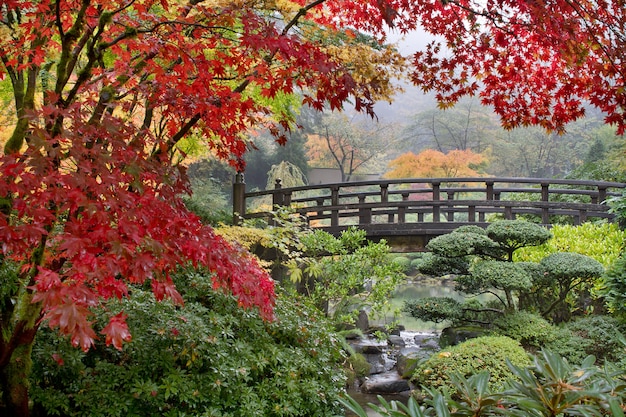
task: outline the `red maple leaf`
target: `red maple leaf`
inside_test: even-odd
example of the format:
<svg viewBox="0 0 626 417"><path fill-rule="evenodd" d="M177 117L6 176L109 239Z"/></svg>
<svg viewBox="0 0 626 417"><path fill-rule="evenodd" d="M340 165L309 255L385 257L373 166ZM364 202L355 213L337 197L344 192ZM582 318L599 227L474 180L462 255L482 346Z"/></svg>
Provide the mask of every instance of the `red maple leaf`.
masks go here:
<svg viewBox="0 0 626 417"><path fill-rule="evenodd" d="M107 346L112 344L117 349L121 350L124 342L129 342L132 338L126 322L127 315L120 313L115 316L111 317L108 324L101 332L101 333L105 335L105 342Z"/></svg>

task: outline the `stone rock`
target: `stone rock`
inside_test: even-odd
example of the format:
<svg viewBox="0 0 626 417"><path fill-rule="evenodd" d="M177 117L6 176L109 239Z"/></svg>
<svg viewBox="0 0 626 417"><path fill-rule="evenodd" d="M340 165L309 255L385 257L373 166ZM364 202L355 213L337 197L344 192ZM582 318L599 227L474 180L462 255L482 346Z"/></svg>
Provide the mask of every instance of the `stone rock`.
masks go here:
<svg viewBox="0 0 626 417"><path fill-rule="evenodd" d="M385 353L379 354L364 354L364 356L368 362L371 366L370 370L370 374L378 374L383 373L389 371L395 367L396 361L392 359Z"/></svg>
<svg viewBox="0 0 626 417"><path fill-rule="evenodd" d="M456 328L450 327L443 330L441 334L440 341L439 345L442 347L453 346L461 343L467 340L485 335L485 330L481 328L477 327L460 327Z"/></svg>
<svg viewBox="0 0 626 417"><path fill-rule="evenodd" d="M368 339L363 339L351 344L356 352L366 354L380 354L384 352L387 347L387 342L379 342L374 340Z"/></svg>
<svg viewBox="0 0 626 417"><path fill-rule="evenodd" d="M374 394L394 394L410 390L410 386L408 382L400 377L394 370L377 375L372 376L364 381L360 388L363 393Z"/></svg>
<svg viewBox="0 0 626 417"><path fill-rule="evenodd" d="M400 336L402 331L405 331L405 326L400 324L398 324L388 333L392 335Z"/></svg>
<svg viewBox="0 0 626 417"><path fill-rule="evenodd" d="M392 334L388 336L387 341L391 346L398 347L403 347L407 346L405 341L401 336Z"/></svg>
<svg viewBox="0 0 626 417"><path fill-rule="evenodd" d="M360 330L356 329L352 329L350 330L346 330L344 333L344 337L346 340L350 340L350 341L359 339L362 337L362 333Z"/></svg>
<svg viewBox="0 0 626 417"><path fill-rule="evenodd" d="M439 342L439 336L435 334L429 333L415 335L414 339L416 346L429 351L436 351L440 349Z"/></svg>
<svg viewBox="0 0 626 417"><path fill-rule="evenodd" d="M355 324L357 328L364 332L367 332L370 326L369 325L369 320L368 315L366 311L362 309L363 310L360 310Z"/></svg>
<svg viewBox="0 0 626 417"><path fill-rule="evenodd" d="M410 347L408 348L404 348L399 351L397 355L396 362L396 369L397 373L403 377L409 377L413 372L416 368L420 360L428 356L429 355L418 347Z"/></svg>

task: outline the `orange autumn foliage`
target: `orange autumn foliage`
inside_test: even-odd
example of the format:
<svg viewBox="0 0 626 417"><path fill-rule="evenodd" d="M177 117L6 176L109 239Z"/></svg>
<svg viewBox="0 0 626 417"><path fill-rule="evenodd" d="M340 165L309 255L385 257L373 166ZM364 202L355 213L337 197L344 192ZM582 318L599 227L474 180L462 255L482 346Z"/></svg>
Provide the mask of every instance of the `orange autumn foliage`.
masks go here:
<svg viewBox="0 0 626 417"><path fill-rule="evenodd" d="M409 152L401 155L397 158L391 161L388 165L390 169L383 177L392 179L399 178L434 178L471 177L482 176L477 167L486 161L484 157L480 154L475 153L469 150L454 150L445 154L435 150L429 149L416 154Z"/></svg>

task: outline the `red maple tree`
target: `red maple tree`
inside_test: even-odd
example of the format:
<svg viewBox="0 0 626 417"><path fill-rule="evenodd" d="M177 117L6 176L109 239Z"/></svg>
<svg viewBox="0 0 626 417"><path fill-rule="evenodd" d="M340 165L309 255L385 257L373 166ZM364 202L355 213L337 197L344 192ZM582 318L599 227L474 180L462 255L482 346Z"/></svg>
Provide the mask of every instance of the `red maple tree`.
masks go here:
<svg viewBox="0 0 626 417"><path fill-rule="evenodd" d="M323 2L268 5L257 2L133 0L61 0L51 1L7 0L0 2L0 79L13 93L14 124L0 160L0 266L19 264L17 275L3 277L0 305L0 392L11 416L28 415L27 384L31 347L40 324L45 323L67 335L75 346L88 350L101 333L105 342L119 348L131 338L123 313L115 315L103 329L94 329L90 309L109 298L127 296L130 285L150 282L156 298L183 302L170 277L173 269L188 262L209 268L214 274L214 286L233 292L243 307L257 307L264 318L272 319L274 298L273 281L248 253L229 244L184 207L180 198L189 191L178 143L190 134L204 138L213 151L241 171L247 143L241 134L255 124L268 123L275 133L289 125L290 115L274 111L276 97L302 90L305 102L316 108L339 107L350 98L357 109L370 112L378 87L367 80L358 82L351 78L350 67L294 28L304 22L313 36L327 18L311 10Z"/></svg>

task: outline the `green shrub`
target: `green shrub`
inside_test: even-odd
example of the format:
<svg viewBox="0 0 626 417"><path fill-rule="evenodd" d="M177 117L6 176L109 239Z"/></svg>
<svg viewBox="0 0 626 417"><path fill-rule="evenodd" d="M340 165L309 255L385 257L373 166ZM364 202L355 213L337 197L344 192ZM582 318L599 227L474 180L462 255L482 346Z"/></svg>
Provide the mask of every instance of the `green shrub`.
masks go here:
<svg viewBox="0 0 626 417"><path fill-rule="evenodd" d="M589 344L590 340L575 334L564 326L560 325L553 328L552 340L546 342L543 348L556 353L566 359L573 364L581 364L587 356L587 345Z"/></svg>
<svg viewBox="0 0 626 417"><path fill-rule="evenodd" d="M600 292L604 297L609 311L617 315L624 320L626 317L626 252L622 254L604 274L604 285Z"/></svg>
<svg viewBox="0 0 626 417"><path fill-rule="evenodd" d="M441 256L428 252L421 258L421 262L418 266L418 271L423 274L439 277L449 275L467 273L469 268L469 263L465 257L449 257Z"/></svg>
<svg viewBox="0 0 626 417"><path fill-rule="evenodd" d="M523 261L538 262L550 254L558 252L573 252L588 256L595 259L607 268L617 260L624 245L626 237L626 232L620 229L618 225L613 223L584 223L578 226L564 225L554 225L550 230L553 236L550 240L539 246L522 248L515 252L515 261Z"/></svg>
<svg viewBox="0 0 626 417"><path fill-rule="evenodd" d="M586 355L594 355L600 363L604 363L605 361L616 362L622 359L624 355L624 346L623 342L624 338L623 331L617 319L609 316L592 315L577 319L564 325L564 328L568 330L575 336L586 341L580 348L584 351Z"/></svg>
<svg viewBox="0 0 626 417"><path fill-rule="evenodd" d="M413 317L417 318L424 321L430 321L438 323L448 320L453 321L458 320L463 315L462 307L462 303L450 297L423 297L423 298L407 300L404 302L403 311L408 313Z"/></svg>
<svg viewBox="0 0 626 417"><path fill-rule="evenodd" d="M453 230L453 233L474 233L479 234L486 235L487 233L485 229L479 226L475 225L463 225Z"/></svg>
<svg viewBox="0 0 626 417"><path fill-rule="evenodd" d="M545 227L533 223L517 220L502 220L490 224L486 229L487 236L496 243L511 256L513 252L521 248L537 246L544 243L550 239L552 235Z"/></svg>
<svg viewBox="0 0 626 417"><path fill-rule="evenodd" d="M33 351L34 364L32 398L40 415L89 416L163 416L208 415L251 417L316 415L321 416L332 415L339 410L337 399L344 387L344 377L340 367L344 358L329 326L319 314L294 298L279 297L275 308L276 320L272 322L263 321L257 312L240 308L234 297L212 290L210 276L189 270L175 281L187 301L183 308L168 302L156 302L150 293L135 289L130 299L108 304L107 309L113 312L124 309L134 338L120 352L101 343L87 353L72 348L67 340L50 331L43 331Z"/></svg>
<svg viewBox="0 0 626 417"><path fill-rule="evenodd" d="M531 367L511 366L516 378L511 380L509 387L501 396L502 400L499 405L511 415L520 416L624 416L623 406L626 392L626 388L623 382L624 370L609 365L603 369L596 367L592 356L586 358L579 366L573 365L559 355L543 349L541 353L535 357Z"/></svg>
<svg viewBox="0 0 626 417"><path fill-rule="evenodd" d="M532 313L524 311L520 311L501 316L493 322L497 334L509 337L520 342L522 346L527 349L538 350L547 344L555 340L555 335L556 327L542 317Z"/></svg>
<svg viewBox="0 0 626 417"><path fill-rule="evenodd" d="M513 375L507 364L507 359L512 363L519 366L529 365L530 361L525 351L517 341L505 336L485 336L469 340L460 344L441 351L433 355L416 369L412 379L417 385L423 388L432 388L455 393L455 388L451 380L452 375L457 374L466 378L485 370L490 372L490 386L494 389L500 388Z"/></svg>
<svg viewBox="0 0 626 417"><path fill-rule="evenodd" d="M416 257L416 258L411 260L410 266L410 270L415 271L417 271L422 263L424 262L423 256L419 256L421 257Z"/></svg>
<svg viewBox="0 0 626 417"><path fill-rule="evenodd" d="M356 379L362 378L370 375L371 368L372 366L362 354L355 352L348 357L347 362L348 372L347 385L350 386L354 383Z"/></svg>
<svg viewBox="0 0 626 417"><path fill-rule="evenodd" d="M410 269L411 264L411 260L409 257L405 256L397 256L393 257L392 262L393 262L400 266L404 272L408 272Z"/></svg>
<svg viewBox="0 0 626 417"><path fill-rule="evenodd" d="M488 252L498 249L498 245L483 233L465 232L454 232L439 236L430 240L425 247L434 254L450 258L460 257Z"/></svg>

